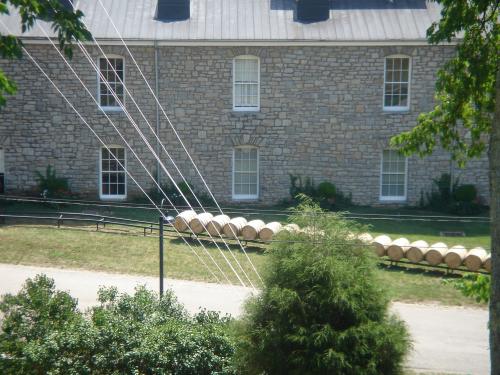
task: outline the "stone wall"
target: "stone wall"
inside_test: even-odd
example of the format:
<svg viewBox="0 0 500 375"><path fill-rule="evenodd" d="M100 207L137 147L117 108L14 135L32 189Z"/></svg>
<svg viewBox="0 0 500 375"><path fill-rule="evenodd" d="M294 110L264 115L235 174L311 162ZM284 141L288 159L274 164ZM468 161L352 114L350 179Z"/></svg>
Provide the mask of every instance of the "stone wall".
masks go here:
<svg viewBox="0 0 500 375"><path fill-rule="evenodd" d="M421 46L403 47L194 47L166 46L159 49L159 96L163 106L215 195L223 202L231 202L232 151L235 145L253 144L259 147L260 165L259 203L269 204L288 197L290 173L314 178L317 183L326 180L334 182L342 192L351 193L355 203L379 205L381 154L392 136L413 127L419 113L432 108L436 71L453 53L452 47ZM18 90L0 114L0 148L5 149L6 189L11 192L30 190L36 185L34 171L43 171L48 164L55 166L59 175L69 177L73 191L98 199L99 159L100 143L26 57L18 61L0 60L0 67L18 82ZM31 45L27 48L38 60L107 145L124 144L51 45ZM241 113L232 111L232 59L239 55L255 55L260 57L261 75L261 111ZM383 112L382 106L384 57L393 54L405 54L411 56L412 66L410 111L402 113ZM408 165L408 204L417 204L422 190L429 190L433 179L450 170L450 156L443 151L425 159L410 157ZM106 52L125 56L126 85L152 127L156 129L156 104L123 47L107 45ZM180 169L197 188L202 185L165 118L160 115L161 139ZM109 117L115 122L151 172L155 174L156 164L153 157L133 128L123 112L110 112ZM482 196L487 197L487 162L485 158L470 163L468 169L456 171L462 182L476 183ZM95 96L97 89L96 74L81 53L77 50L71 63ZM150 84L154 89L154 49L150 47L131 47ZM152 188L152 182L132 154L128 151L127 160L128 168L146 190ZM156 149L156 142L146 122L138 112L129 96L125 99L128 110ZM128 197L142 193L128 178ZM162 158L177 180L178 175L162 151ZM90 51L96 62L100 52L93 47Z"/></svg>

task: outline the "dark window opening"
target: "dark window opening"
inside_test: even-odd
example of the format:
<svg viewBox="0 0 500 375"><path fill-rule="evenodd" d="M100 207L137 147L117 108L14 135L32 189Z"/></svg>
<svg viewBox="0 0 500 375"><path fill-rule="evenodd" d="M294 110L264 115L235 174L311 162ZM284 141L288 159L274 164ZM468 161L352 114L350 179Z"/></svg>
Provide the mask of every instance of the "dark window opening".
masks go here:
<svg viewBox="0 0 500 375"><path fill-rule="evenodd" d="M324 21L329 19L330 4L330 0L297 0L296 9L296 19L298 22L309 23Z"/></svg>
<svg viewBox="0 0 500 375"><path fill-rule="evenodd" d="M158 0L157 9L157 13L156 18L161 21L177 21L186 20L190 18L190 0Z"/></svg>

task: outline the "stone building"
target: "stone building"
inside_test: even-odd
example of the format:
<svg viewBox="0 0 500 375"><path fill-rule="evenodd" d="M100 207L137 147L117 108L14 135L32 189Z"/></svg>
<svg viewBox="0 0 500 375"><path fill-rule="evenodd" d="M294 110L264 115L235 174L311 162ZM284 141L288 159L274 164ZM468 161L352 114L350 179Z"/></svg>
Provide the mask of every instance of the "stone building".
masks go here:
<svg viewBox="0 0 500 375"><path fill-rule="evenodd" d="M167 169L176 181L180 181L179 174L157 140L157 135L179 169L198 190L202 190L202 183L164 114L163 109L216 197L222 202L248 201L271 204L289 196L290 174L313 178L315 182L330 181L359 204L416 204L423 192L431 189L432 179L450 171L464 183L474 183L483 197L487 199L487 162L486 158L473 161L463 170L454 166L447 152L438 152L424 159L416 157L404 158L388 146L391 137L416 125L419 113L432 109L436 72L454 53L454 45L428 46L425 37L427 27L440 16L436 3L420 0L325 1L317 0L308 2L289 0L158 0L87 0L74 3L86 14L85 21L99 44L88 43L86 47L94 67L77 46L70 64L89 91L90 96L43 33L50 32L50 26L41 22L23 35L17 14L1 17L0 30L22 36L28 51L80 114L81 119L27 56L15 61L0 60L0 67L17 82L18 90L0 113L0 175L4 174L6 193L30 191L36 185L35 172L54 165L58 175L68 178L73 191L88 197L104 199L129 199L143 193L113 159L118 158L146 191L154 187L154 182L136 158L134 151L150 173L165 183L168 178L155 159L151 150L158 151ZM82 117L111 150L111 154L83 122ZM113 122L130 146L114 131ZM133 121L144 134L144 140L134 128ZM138 64L150 87L145 83L134 61ZM157 93L160 107L149 88ZM123 100L124 110L116 99Z"/></svg>

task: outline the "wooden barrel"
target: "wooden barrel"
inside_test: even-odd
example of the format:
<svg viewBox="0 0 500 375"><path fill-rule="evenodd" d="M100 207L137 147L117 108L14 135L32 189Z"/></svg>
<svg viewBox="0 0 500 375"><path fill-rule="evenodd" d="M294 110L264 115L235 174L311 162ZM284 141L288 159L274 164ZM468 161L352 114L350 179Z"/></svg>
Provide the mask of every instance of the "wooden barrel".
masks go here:
<svg viewBox="0 0 500 375"><path fill-rule="evenodd" d="M300 227L297 224L291 223L286 225L283 228L283 230L285 230L291 233L296 233L300 231Z"/></svg>
<svg viewBox="0 0 500 375"><path fill-rule="evenodd" d="M240 236L243 228L247 223L246 219L242 217L237 217L232 219L228 222L228 223L224 225L223 229L224 235L228 237L229 238L235 239L239 236Z"/></svg>
<svg viewBox="0 0 500 375"><path fill-rule="evenodd" d="M473 271L478 271L482 266L484 262L487 258L488 254L484 248L480 247L475 247L469 251L464 261L464 264L468 270Z"/></svg>
<svg viewBox="0 0 500 375"><path fill-rule="evenodd" d="M270 241L282 228L282 227L281 223L277 222L271 222L267 224L260 230L259 234L259 238L263 241Z"/></svg>
<svg viewBox="0 0 500 375"><path fill-rule="evenodd" d="M223 228L230 220L229 216L222 214L223 215L218 215L212 218L210 222L208 223L207 228L208 233L213 236L218 236L223 234Z"/></svg>
<svg viewBox="0 0 500 375"><path fill-rule="evenodd" d="M447 267L453 268L455 269L460 267L462 264L464 260L467 255L467 251L464 247L460 245L456 245L448 249L444 258L444 262L449 266Z"/></svg>
<svg viewBox="0 0 500 375"><path fill-rule="evenodd" d="M202 232L206 231L209 222L212 220L213 216L211 213L205 212L200 214L199 214L194 218L190 221L189 225L192 231L196 234L202 233Z"/></svg>
<svg viewBox="0 0 500 375"><path fill-rule="evenodd" d="M387 254L390 259L394 261L398 261L402 259L405 255L405 253L408 249L410 244L409 240L405 238L399 238L395 240L387 247Z"/></svg>
<svg viewBox="0 0 500 375"><path fill-rule="evenodd" d="M491 254L488 254L486 258L483 263L483 267L486 271L491 273Z"/></svg>
<svg viewBox="0 0 500 375"><path fill-rule="evenodd" d="M429 248L429 244L425 241L422 240L418 240L411 243L410 244L405 254L405 257L413 263L418 263L424 260L425 255L427 252Z"/></svg>
<svg viewBox="0 0 500 375"><path fill-rule="evenodd" d="M180 232L186 231L189 227L189 225L190 221L196 217L196 212L192 210L188 210L180 213L176 216L174 223L174 227Z"/></svg>
<svg viewBox="0 0 500 375"><path fill-rule="evenodd" d="M260 231L264 228L265 224L262 220L253 220L247 223L243 228L241 232L244 239L247 240L255 240L258 236Z"/></svg>
<svg viewBox="0 0 500 375"><path fill-rule="evenodd" d="M435 266L441 264L448 249L447 245L445 243L439 242L438 243L432 244L425 255L425 260L431 265Z"/></svg>
<svg viewBox="0 0 500 375"><path fill-rule="evenodd" d="M359 240L364 243L371 243L373 239L373 237L368 233L363 233L358 236L358 238Z"/></svg>
<svg viewBox="0 0 500 375"><path fill-rule="evenodd" d="M375 238L371 243L374 247L376 255L380 257L383 257L386 253L387 247L390 245L392 241L390 237L386 235L380 235Z"/></svg>

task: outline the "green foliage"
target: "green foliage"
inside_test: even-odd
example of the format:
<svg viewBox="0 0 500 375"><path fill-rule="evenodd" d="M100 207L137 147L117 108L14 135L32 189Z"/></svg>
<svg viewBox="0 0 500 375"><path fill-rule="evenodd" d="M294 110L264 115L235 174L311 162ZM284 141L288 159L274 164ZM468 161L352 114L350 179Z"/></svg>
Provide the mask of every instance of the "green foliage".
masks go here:
<svg viewBox="0 0 500 375"><path fill-rule="evenodd" d="M375 273L375 260L371 251L353 238L353 233L359 233L363 228L345 220L339 214L325 214L309 198L302 196L302 202L292 216L291 221L311 229L302 233L281 232L279 241L274 243L269 251L269 263L264 275L264 287L261 293L247 304L242 320L236 325L237 344L236 361L240 374L397 374L402 372L402 364L409 347L409 338L404 324L388 313L388 299Z"/></svg>
<svg viewBox="0 0 500 375"><path fill-rule="evenodd" d="M479 156L485 150L487 139L484 135L490 133L494 112L496 75L500 65L500 42L499 3L495 0L474 0L470 1L436 0L442 7L440 22L432 24L427 33L429 42L433 44L450 41L455 38L460 38L456 55L439 71L436 86L436 95L437 105L431 112L420 115L417 126L410 131L401 134L391 139L391 144L399 148L406 154L417 153L421 156L431 154L439 142L442 147L451 151L454 158L463 166L468 158Z"/></svg>
<svg viewBox="0 0 500 375"><path fill-rule="evenodd" d="M427 204L421 196L420 207L424 208L428 207L434 210L438 210L459 215L472 215L480 213L483 208L477 201L477 190L474 185L464 184L460 186L458 178L451 185L451 178L449 174L443 173L439 179L433 179L434 187L430 193L427 193Z"/></svg>
<svg viewBox="0 0 500 375"><path fill-rule="evenodd" d="M336 186L330 182L324 181L319 184L317 188L317 193L320 198L329 200L331 199L335 199L336 195Z"/></svg>
<svg viewBox="0 0 500 375"><path fill-rule="evenodd" d="M62 177L57 177L55 169L50 165L46 167L45 176L38 171L35 173L38 184L37 188L40 193L46 192L46 197L62 197L66 196L70 194L69 184L67 179Z"/></svg>
<svg viewBox="0 0 500 375"><path fill-rule="evenodd" d="M165 194L175 206L186 206L187 204L185 198L188 200L189 204L195 207L199 206L199 203L204 206L213 206L215 203L209 194L204 191L197 190L192 184L182 181L177 183L178 190L173 183L169 182L162 185L162 189ZM154 200L159 203L166 197L156 187L151 189L148 195ZM168 200L165 200L164 204L168 204ZM180 194L179 189L184 196L184 197Z"/></svg>
<svg viewBox="0 0 500 375"><path fill-rule="evenodd" d="M299 201L298 197L301 195L305 195L312 198L315 202L319 203L322 207L327 209L353 206L351 193L346 195L342 191L338 190L334 184L327 181L322 182L316 187L313 179L309 177L304 177L290 174L290 195L293 200L297 202Z"/></svg>
<svg viewBox="0 0 500 375"><path fill-rule="evenodd" d="M491 278L489 275L475 274L464 275L464 276L458 280L446 280L445 282L453 285L457 289L462 292L462 294L468 297L474 298L478 303L488 303L490 298L491 282Z"/></svg>
<svg viewBox="0 0 500 375"><path fill-rule="evenodd" d="M92 350L91 343L94 339L95 334L91 326L77 309L77 302L66 293L55 290L54 281L44 276L37 276L34 280L28 279L23 288L17 295L5 295L0 303L0 311L4 315L0 334L0 373L8 375L13 374L42 374L50 371L54 374L74 373L77 368L82 373L90 373L90 368L85 363L85 359Z"/></svg>
<svg viewBox="0 0 500 375"><path fill-rule="evenodd" d="M475 186L470 184L465 184L456 187L453 192L453 196L455 201L460 202L470 203L474 202L477 198L477 190Z"/></svg>
<svg viewBox="0 0 500 375"><path fill-rule="evenodd" d="M33 280L28 280L22 290L15 296L7 295L0 304L0 310L4 315L0 337L0 374L109 374L116 373L139 374L234 374L229 364L234 349L227 333L229 320L215 313L203 311L191 318L170 291L160 300L153 293L139 287L133 295L119 295L114 287L99 290L100 305L92 309L86 316L77 310L76 301L64 292L56 291L52 280L44 276L38 276Z"/></svg>
<svg viewBox="0 0 500 375"><path fill-rule="evenodd" d="M316 197L316 188L313 179L309 177L303 177L298 175L294 175L290 174L290 195L294 200L300 194L304 194L310 197Z"/></svg>
<svg viewBox="0 0 500 375"><path fill-rule="evenodd" d="M91 35L82 22L83 14L80 10L74 11L63 6L59 0L5 0L0 3L0 14L9 14L9 6L17 9L21 17L21 28L23 33L32 28L37 20L43 20L51 23L52 29L58 38L59 48L65 53L67 57L72 58L72 49L74 41L85 41L91 39ZM12 59L21 57L23 50L23 44L21 40L11 35L0 35L0 53L2 57ZM11 80L0 69L0 109L6 102L5 95L13 95L16 91L16 84Z"/></svg>

